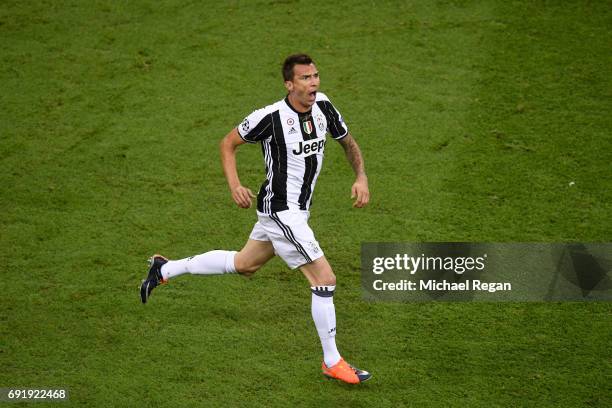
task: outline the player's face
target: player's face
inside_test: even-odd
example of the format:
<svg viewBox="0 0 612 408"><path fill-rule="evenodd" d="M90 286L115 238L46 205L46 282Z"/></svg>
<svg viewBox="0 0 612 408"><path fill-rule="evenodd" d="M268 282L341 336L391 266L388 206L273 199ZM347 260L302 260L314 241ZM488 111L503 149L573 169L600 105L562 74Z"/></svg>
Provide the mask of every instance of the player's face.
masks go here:
<svg viewBox="0 0 612 408"><path fill-rule="evenodd" d="M285 85L289 93L290 102L294 105L294 108L306 111L315 103L316 97L316 93L319 89L320 81L318 70L314 64L305 65L303 64L294 65L293 71L294 75L292 81L285 81Z"/></svg>

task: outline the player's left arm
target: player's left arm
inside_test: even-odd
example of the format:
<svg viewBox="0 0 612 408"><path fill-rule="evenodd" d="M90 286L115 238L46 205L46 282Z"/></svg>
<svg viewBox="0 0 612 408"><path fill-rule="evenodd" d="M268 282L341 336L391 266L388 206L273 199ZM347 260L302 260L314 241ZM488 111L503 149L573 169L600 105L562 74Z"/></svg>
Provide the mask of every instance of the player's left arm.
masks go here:
<svg viewBox="0 0 612 408"><path fill-rule="evenodd" d="M351 198L355 198L353 205L353 207L361 208L368 204L370 196L368 185L368 179L366 174L363 156L357 143L350 133L349 133L341 139L339 141L343 148L348 161L352 167L356 177L355 181L351 189Z"/></svg>

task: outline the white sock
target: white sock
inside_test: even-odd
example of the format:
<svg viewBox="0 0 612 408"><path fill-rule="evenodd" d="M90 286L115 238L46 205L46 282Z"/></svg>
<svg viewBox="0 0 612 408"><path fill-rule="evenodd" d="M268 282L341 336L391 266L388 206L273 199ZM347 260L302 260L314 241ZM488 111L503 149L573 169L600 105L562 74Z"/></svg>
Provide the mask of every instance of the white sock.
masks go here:
<svg viewBox="0 0 612 408"><path fill-rule="evenodd" d="M335 341L336 329L336 321L335 310L333 302L333 297L335 286L317 286L311 287L312 295L312 304L311 309L314 322L322 344L325 364L329 367L333 366L339 361L341 357L337 349Z"/></svg>
<svg viewBox="0 0 612 408"><path fill-rule="evenodd" d="M186 273L195 274L210 275L230 273L236 273L234 262L236 251L213 250L203 254L179 260L170 260L160 268L164 279L169 279Z"/></svg>

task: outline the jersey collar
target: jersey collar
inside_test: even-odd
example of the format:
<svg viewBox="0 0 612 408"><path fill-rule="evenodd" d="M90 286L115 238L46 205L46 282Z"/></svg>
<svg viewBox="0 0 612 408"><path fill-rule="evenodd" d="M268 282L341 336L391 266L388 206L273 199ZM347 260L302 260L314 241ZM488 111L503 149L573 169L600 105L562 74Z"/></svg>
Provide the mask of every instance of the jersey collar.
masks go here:
<svg viewBox="0 0 612 408"><path fill-rule="evenodd" d="M307 115L311 113L312 111L312 106L311 109L305 112L300 112L295 109L291 104L289 101L288 96L288 94L284 99L284 101L289 108L293 111L299 115Z"/></svg>

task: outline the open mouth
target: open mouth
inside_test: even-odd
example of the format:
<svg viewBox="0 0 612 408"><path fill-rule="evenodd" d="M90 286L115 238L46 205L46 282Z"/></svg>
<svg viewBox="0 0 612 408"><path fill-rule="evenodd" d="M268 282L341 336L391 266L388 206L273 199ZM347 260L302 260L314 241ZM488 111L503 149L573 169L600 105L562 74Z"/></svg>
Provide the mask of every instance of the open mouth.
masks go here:
<svg viewBox="0 0 612 408"><path fill-rule="evenodd" d="M316 91L313 91L308 94L308 95L313 98L316 98Z"/></svg>

